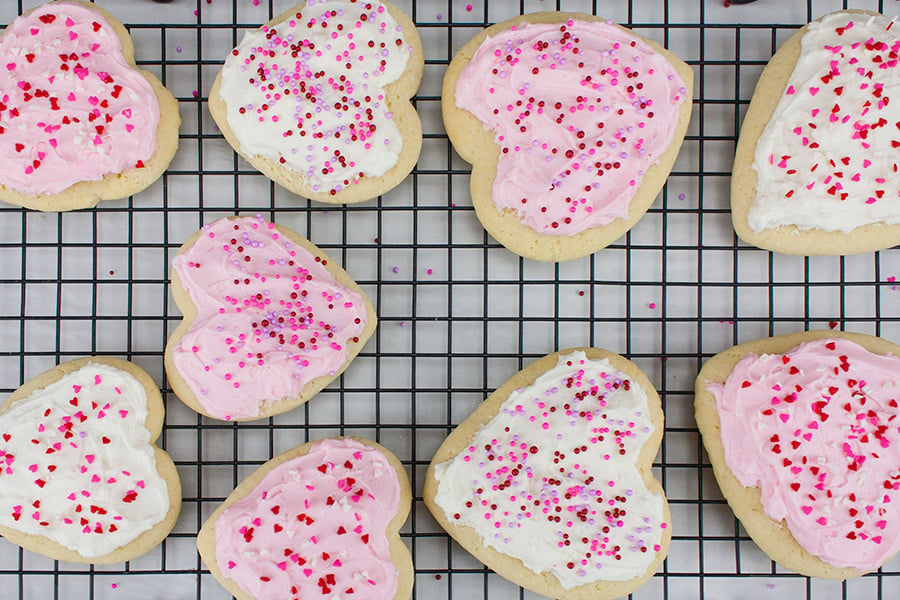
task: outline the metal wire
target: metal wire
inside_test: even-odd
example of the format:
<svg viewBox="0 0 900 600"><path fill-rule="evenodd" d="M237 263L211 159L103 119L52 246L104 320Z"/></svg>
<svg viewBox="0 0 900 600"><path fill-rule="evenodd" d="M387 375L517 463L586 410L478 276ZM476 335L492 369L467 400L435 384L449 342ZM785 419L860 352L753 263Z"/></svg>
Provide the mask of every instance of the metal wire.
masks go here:
<svg viewBox="0 0 900 600"><path fill-rule="evenodd" d="M778 568L747 538L720 495L693 421L693 379L704 359L735 343L782 332L833 327L900 339L900 294L893 279L900 269L897 249L847 258L801 258L774 255L736 242L728 210L730 166L739 127L759 72L782 41L804 22L845 5L879 10L895 8L882 1L777 3L767 0L726 9L719 0L631 0L627 2L500 0L395 2L414 18L426 45L425 81L415 101L425 127L423 156L407 182L375 201L348 207L324 206L293 197L264 178L231 151L208 116L205 96L225 53L243 34L289 6L289 1L209 0L164 4L132 0L100 3L130 25L141 66L157 73L178 98L184 123L176 162L155 186L127 200L103 203L94 210L47 215L5 206L0 209L0 391L7 393L56 363L89 354L116 354L141 364L162 386L168 406L162 443L174 457L184 485L184 509L174 532L160 547L129 563L98 568L51 561L0 540L0 599L129 598L205 599L228 597L201 562L193 544L201 523L242 479L271 456L310 439L340 434L368 436L387 446L402 460L413 482L415 506L402 534L414 554L417 598L522 598L530 595L488 571L450 540L427 514L420 496L425 469L439 443L486 395L530 361L556 349L590 344L620 352L641 365L660 392L667 417L666 434L654 468L667 490L675 534L666 564L636 598L900 598L900 562L893 560L880 572L846 583L814 581ZM488 237L477 223L468 192L469 166L454 154L440 122L440 81L453 52L484 26L522 12L557 9L602 14L666 45L689 62L696 71L693 123L667 186L646 217L626 236L594 256L553 266L517 258ZM260 213L309 237L345 266L375 302L381 324L369 344L343 376L304 407L264 422L237 425L202 419L177 401L163 375L163 342L181 319L168 292L169 262L183 240L204 222L237 213ZM0 21L9 21L32 3L0 2Z"/></svg>

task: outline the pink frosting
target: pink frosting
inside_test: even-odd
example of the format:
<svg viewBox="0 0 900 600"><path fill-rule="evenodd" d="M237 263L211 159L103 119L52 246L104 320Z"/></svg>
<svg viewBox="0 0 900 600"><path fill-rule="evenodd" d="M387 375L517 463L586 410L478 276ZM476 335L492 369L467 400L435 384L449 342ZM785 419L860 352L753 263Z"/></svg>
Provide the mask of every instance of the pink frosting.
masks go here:
<svg viewBox="0 0 900 600"><path fill-rule="evenodd" d="M496 142L502 147L492 197L498 209L515 209L522 222L541 234L571 235L627 217L630 203L646 171L670 145L686 93L684 82L666 59L628 31L606 22L570 21L560 24L522 24L483 42L461 74L455 92L457 106L474 114L486 127L496 133Z"/></svg>
<svg viewBox="0 0 900 600"><path fill-rule="evenodd" d="M851 567L863 572L875 569L900 549L900 432L896 397L900 359L891 355L875 355L853 342L840 338L809 341L782 355L748 355L739 361L725 383L707 385L716 398L726 463L744 487L760 486L762 505L767 515L777 521L784 520L794 538L804 549L836 567Z"/></svg>
<svg viewBox="0 0 900 600"><path fill-rule="evenodd" d="M104 175L141 167L156 151L156 131L160 117L159 101L149 83L123 58L120 40L113 29L100 13L74 3L45 4L14 21L0 39L0 53L4 58L0 67L6 75L0 82L0 182L9 188L31 195L59 193L77 182L101 179Z"/></svg>
<svg viewBox="0 0 900 600"><path fill-rule="evenodd" d="M349 598L359 600L391 600L397 592L399 572L391 560L390 545L386 535L387 526L400 508L400 485L388 460L380 451L352 439L326 439L313 445L308 454L287 461L269 471L252 492L226 509L215 522L216 560L222 573L237 583L246 593L259 600L278 599Z"/></svg>
<svg viewBox="0 0 900 600"><path fill-rule="evenodd" d="M338 283L320 259L282 235L274 225L259 217L223 218L206 226L197 241L173 259L173 268L199 313L187 332L176 344L172 353L175 366L210 416L224 419L256 417L264 403L298 396L306 384L320 377L332 375L348 361L348 344L357 341L367 322L367 307L361 294Z"/></svg>

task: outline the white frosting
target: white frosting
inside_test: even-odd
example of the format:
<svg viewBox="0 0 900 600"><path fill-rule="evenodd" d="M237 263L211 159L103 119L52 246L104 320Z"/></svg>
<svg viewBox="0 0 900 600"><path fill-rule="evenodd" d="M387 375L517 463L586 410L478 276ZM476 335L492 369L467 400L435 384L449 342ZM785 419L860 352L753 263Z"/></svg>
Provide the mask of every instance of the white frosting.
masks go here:
<svg viewBox="0 0 900 600"><path fill-rule="evenodd" d="M402 29L380 2L354 3L345 0L309 1L298 9L299 18L291 18L271 29L266 27L248 33L226 60L222 72L220 95L227 105L227 121L240 143L242 152L276 160L305 177L316 191L340 190L358 180L361 173L369 177L380 177L396 164L402 147L402 138L385 101L384 87L402 77L409 59L410 48L402 36ZM343 165L334 159L336 150L346 159ZM266 80L266 89L260 87L260 68ZM262 56L262 48L274 52L275 56ZM371 108L371 119L365 112Z"/></svg>
<svg viewBox="0 0 900 600"><path fill-rule="evenodd" d="M895 52L900 51L900 26L885 17L836 13L810 24L801 41L801 52L784 93L758 142L752 167L758 175L757 195L748 213L748 223L755 232L790 224L802 229L849 232L855 228L873 223L900 224L900 178L897 173L898 142L900 137L900 70Z"/></svg>
<svg viewBox="0 0 900 600"><path fill-rule="evenodd" d="M0 525L29 534L44 536L88 558L103 556L130 542L162 520L170 509L167 482L158 474L150 433L143 425L148 414L146 390L131 374L104 364L90 363L14 404L0 419Z"/></svg>
<svg viewBox="0 0 900 600"><path fill-rule="evenodd" d="M561 357L557 366L541 375L532 385L511 394L494 418L478 430L467 448L450 460L436 465L434 473L439 485L434 499L451 522L472 527L487 545L518 560L535 573L550 572L565 589L597 581L626 581L644 574L656 557L663 530L664 499L648 491L634 461L654 430L645 393L638 384L625 389L626 378L606 360L588 360L582 351ZM625 511L611 516L605 511ZM560 515L559 523L547 520Z"/></svg>

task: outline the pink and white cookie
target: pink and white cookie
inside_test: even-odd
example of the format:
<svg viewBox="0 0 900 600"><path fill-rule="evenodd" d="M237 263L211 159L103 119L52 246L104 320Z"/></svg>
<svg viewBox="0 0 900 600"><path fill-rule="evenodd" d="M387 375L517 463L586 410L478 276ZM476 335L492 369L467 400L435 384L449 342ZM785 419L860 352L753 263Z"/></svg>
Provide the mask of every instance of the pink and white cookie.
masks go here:
<svg viewBox="0 0 900 600"><path fill-rule="evenodd" d="M326 203L354 203L374 198L398 185L413 170L422 146L421 122L410 100L418 88L424 69L424 50L413 22L398 8L383 0L306 0L250 33L230 53L210 92L209 107L214 118L230 146L266 176L295 194Z"/></svg>
<svg viewBox="0 0 900 600"><path fill-rule="evenodd" d="M574 13L533 13L499 23L476 35L454 56L443 81L442 110L445 127L458 154L473 165L470 187L476 214L488 233L514 253L536 260L563 261L589 255L615 241L637 223L656 198L674 164L690 118L693 73L689 66L659 45L624 28L594 16Z"/></svg>
<svg viewBox="0 0 900 600"><path fill-rule="evenodd" d="M403 465L384 446L358 438L331 438L301 445L270 460L248 477L205 522L198 535L198 547L203 560L217 580L239 600L346 598L365 600L406 600L411 594L414 573L411 555L398 533L411 507L411 489Z"/></svg>
<svg viewBox="0 0 900 600"><path fill-rule="evenodd" d="M766 554L785 567L804 575L843 580L876 570L900 550L900 428L898 400L900 377L900 347L881 338L835 331L812 331L768 338L738 345L713 357L703 367L697 379L695 404L697 421L721 491L748 533Z"/></svg>
<svg viewBox="0 0 900 600"><path fill-rule="evenodd" d="M181 488L178 474L170 456L154 444L163 425L164 409L159 389L148 374L132 363L109 357L93 357L66 362L36 377L15 391L0 408L0 535L30 551L63 561L97 564L117 563L135 558L157 546L173 528L181 508Z"/></svg>
<svg viewBox="0 0 900 600"><path fill-rule="evenodd" d="M159 178L171 162L177 147L180 121L177 101L154 75L135 66L133 42L124 26L107 12L93 4L75 0L47 3L18 17L0 36L0 54L4 76L0 84L0 200L41 211L64 211L95 206L100 200L125 198L142 190Z"/></svg>
<svg viewBox="0 0 900 600"><path fill-rule="evenodd" d="M226 420L252 420L276 415L303 404L344 371L374 331L378 319L368 298L346 271L313 244L295 232L258 217L227 217L207 225L186 241L173 261L172 282L173 297L185 317L166 344L165 370L175 394L192 409L209 417Z"/></svg>
<svg viewBox="0 0 900 600"><path fill-rule="evenodd" d="M738 236L746 242L774 252L802 255L847 255L883 249L900 243L900 180L897 176L897 150L900 145L900 104L891 101L891 91L900 85L900 32L894 20L877 13L853 10L831 13L805 26L787 40L764 69L746 115L737 146L732 179L732 220Z"/></svg>
<svg viewBox="0 0 900 600"><path fill-rule="evenodd" d="M650 469L663 435L663 415L659 398L646 376L629 360L604 350L589 348L555 352L529 365L489 396L480 407L453 431L438 450L426 474L424 501L437 521L461 546L503 577L535 593L566 600L611 599L632 593L653 575L666 556L671 537L669 509L662 489Z"/></svg>

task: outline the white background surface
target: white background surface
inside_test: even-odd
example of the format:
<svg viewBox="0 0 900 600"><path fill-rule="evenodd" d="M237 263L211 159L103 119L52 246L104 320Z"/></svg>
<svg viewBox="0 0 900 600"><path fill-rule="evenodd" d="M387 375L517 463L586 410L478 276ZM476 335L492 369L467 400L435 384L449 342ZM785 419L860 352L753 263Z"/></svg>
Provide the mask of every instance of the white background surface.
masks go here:
<svg viewBox="0 0 900 600"><path fill-rule="evenodd" d="M136 598L184 600L228 597L202 567L194 546L197 528L239 481L271 456L307 440L343 433L371 437L390 448L407 466L418 498L428 461L451 427L461 421L489 392L530 361L558 348L593 344L627 355L646 371L662 396L667 418L666 436L656 466L671 503L675 536L664 568L635 598L895 598L900 596L900 560L891 561L881 574L843 584L808 580L775 567L745 535L722 500L702 450L692 416L693 380L702 361L733 344L772 334L834 326L900 340L900 292L890 278L900 275L898 250L845 258L806 258L775 255L736 243L728 211L729 174L738 125L765 61L796 26L842 6L841 1L763 1L725 8L720 1L571 2L482 0L467 1L397 2L419 24L428 62L417 102L426 136L419 167L406 182L379 200L345 209L312 204L276 188L236 156L216 131L204 100L220 63L244 29L257 26L292 3L244 0L175 0L167 5L144 0L106 0L99 3L131 26L139 62L159 75L180 100L183 139L168 175L134 199L102 203L99 209L59 215L0 207L0 391L6 393L60 361L91 354L110 354L135 360L165 389L162 350L180 317L167 289L169 261L181 243L203 223L228 214L259 212L307 236L345 266L371 297L381 318L378 331L346 374L304 407L264 422L233 426L199 418L168 392L164 444L178 464L186 501L174 533L161 547L126 565L93 568L50 561L0 540L0 598ZM556 9L600 13L668 46L695 67L694 119L667 188L633 232L594 256L557 265L521 260L486 236L475 217L468 193L468 166L451 151L440 121L439 93L443 72L451 54L485 25L521 12ZM404 531L417 567L416 596L429 599L518 598L521 590L487 571L446 537L418 500ZM1 0L0 24L12 20L21 8L16 1ZM882 8L889 15L898 13L896 1L886 0ZM849 2L852 7L879 9L878 2Z"/></svg>

